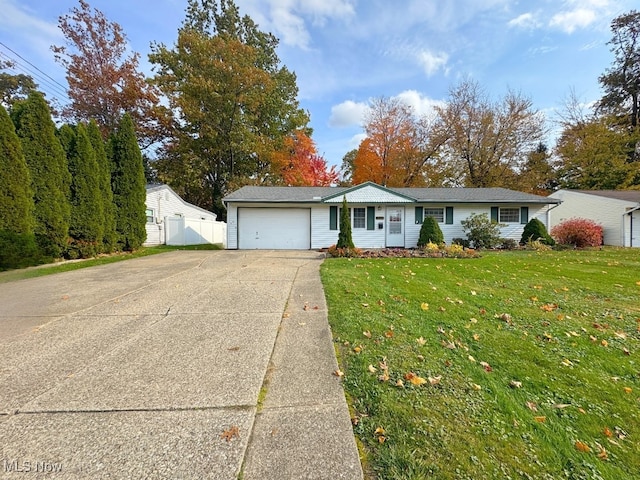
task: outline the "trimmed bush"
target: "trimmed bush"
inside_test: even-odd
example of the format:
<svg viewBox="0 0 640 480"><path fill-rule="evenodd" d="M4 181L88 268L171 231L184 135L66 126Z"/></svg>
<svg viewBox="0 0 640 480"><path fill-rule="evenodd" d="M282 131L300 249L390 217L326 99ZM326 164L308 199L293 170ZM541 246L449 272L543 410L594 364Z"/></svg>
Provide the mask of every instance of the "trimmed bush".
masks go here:
<svg viewBox="0 0 640 480"><path fill-rule="evenodd" d="M464 238L453 238L452 240L452 244L461 246L464 248L470 248L470 242L468 239Z"/></svg>
<svg viewBox="0 0 640 480"><path fill-rule="evenodd" d="M573 245L577 248L594 247L601 246L603 241L603 228L592 220L581 218L572 218L561 223L552 228L551 235L557 243L567 245Z"/></svg>
<svg viewBox="0 0 640 480"><path fill-rule="evenodd" d="M547 245L553 246L555 243L554 239L549 235L545 226L540 220L536 218L532 218L524 227L522 236L520 242L522 244L526 244L531 241L539 241Z"/></svg>
<svg viewBox="0 0 640 480"><path fill-rule="evenodd" d="M436 244L438 245L444 243L444 237L436 219L431 216L427 216L424 220L421 227L418 241L417 246L421 248L430 243Z"/></svg>
<svg viewBox="0 0 640 480"><path fill-rule="evenodd" d="M500 245L501 241L500 234L500 228L504 225L491 221L486 213L480 214L472 213L469 217L461 221L463 230L466 234L469 241L475 249L489 248L494 248Z"/></svg>
<svg viewBox="0 0 640 480"><path fill-rule="evenodd" d="M39 264L45 262L41 257L39 249L36 242L34 234L30 233L18 233L7 230L0 230L0 271L22 268Z"/></svg>

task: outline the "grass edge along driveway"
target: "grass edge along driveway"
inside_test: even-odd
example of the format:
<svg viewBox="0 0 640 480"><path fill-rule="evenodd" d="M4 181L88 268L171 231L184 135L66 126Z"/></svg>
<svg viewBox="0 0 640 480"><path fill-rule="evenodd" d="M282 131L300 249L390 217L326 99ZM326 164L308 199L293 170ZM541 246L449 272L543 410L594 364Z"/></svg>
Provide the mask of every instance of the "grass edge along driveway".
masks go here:
<svg viewBox="0 0 640 480"><path fill-rule="evenodd" d="M485 252L480 259L326 259L321 270L329 311L329 316L355 432L368 478L391 479L447 478L464 479L522 478L541 479L633 479L640 473L640 301L640 252L635 249L606 249L601 251L529 252Z"/></svg>

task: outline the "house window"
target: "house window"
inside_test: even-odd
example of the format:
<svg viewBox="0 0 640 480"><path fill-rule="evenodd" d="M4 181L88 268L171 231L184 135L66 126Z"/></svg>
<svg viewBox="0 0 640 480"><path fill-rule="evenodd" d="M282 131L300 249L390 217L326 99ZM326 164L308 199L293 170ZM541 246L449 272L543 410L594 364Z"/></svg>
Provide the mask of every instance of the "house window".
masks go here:
<svg viewBox="0 0 640 480"><path fill-rule="evenodd" d="M444 208L424 208L424 218L431 217L435 218L438 223L444 223Z"/></svg>
<svg viewBox="0 0 640 480"><path fill-rule="evenodd" d="M146 222L149 223L154 223L154 210L152 209L146 209Z"/></svg>
<svg viewBox="0 0 640 480"><path fill-rule="evenodd" d="M358 228L362 229L366 228L366 209L358 207L353 209L353 227L354 229Z"/></svg>
<svg viewBox="0 0 640 480"><path fill-rule="evenodd" d="M499 208L499 223L520 223L520 208Z"/></svg>

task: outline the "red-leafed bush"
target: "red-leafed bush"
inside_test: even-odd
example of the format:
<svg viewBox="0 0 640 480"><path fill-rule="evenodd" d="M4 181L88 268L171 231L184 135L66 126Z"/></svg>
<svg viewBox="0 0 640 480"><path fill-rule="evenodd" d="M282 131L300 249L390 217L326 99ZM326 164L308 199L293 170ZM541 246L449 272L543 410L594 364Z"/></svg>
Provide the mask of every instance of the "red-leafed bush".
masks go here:
<svg viewBox="0 0 640 480"><path fill-rule="evenodd" d="M558 244L573 245L577 248L592 247L596 247L602 245L603 235L603 228L592 220L581 218L572 218L561 223L552 228L550 234Z"/></svg>

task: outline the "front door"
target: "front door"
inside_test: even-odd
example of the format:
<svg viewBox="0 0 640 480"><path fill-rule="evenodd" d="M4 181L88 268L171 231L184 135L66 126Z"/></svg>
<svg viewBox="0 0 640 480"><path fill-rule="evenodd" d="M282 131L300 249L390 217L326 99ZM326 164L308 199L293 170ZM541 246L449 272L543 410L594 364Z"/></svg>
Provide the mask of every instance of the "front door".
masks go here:
<svg viewBox="0 0 640 480"><path fill-rule="evenodd" d="M403 220L404 212L404 207L389 206L386 210L386 221L387 225L386 232L386 247L405 247L404 238Z"/></svg>

